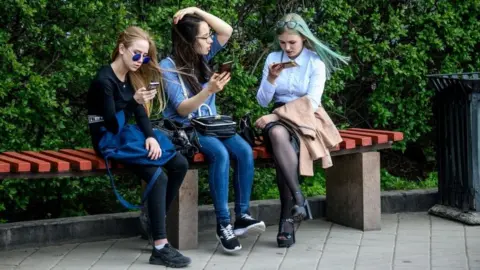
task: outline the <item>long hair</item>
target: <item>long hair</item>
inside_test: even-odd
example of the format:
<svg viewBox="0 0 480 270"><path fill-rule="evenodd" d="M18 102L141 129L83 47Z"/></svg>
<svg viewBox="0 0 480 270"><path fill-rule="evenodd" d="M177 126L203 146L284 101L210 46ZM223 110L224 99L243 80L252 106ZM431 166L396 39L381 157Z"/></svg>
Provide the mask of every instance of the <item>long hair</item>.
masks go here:
<svg viewBox="0 0 480 270"><path fill-rule="evenodd" d="M176 24L173 25L171 34L172 38L172 56L179 73L184 74L185 83L189 86L190 90L195 94L199 93L202 89L202 84L208 81L212 73L208 65L204 59L203 55L198 54L195 50L195 46L198 34L199 24L204 20L200 17L195 15L187 14Z"/></svg>
<svg viewBox="0 0 480 270"><path fill-rule="evenodd" d="M147 40L149 44L148 56L152 59L146 64L142 64L138 70L134 72L129 71L127 75L135 91L143 87L148 87L150 83L154 81L159 82L161 81L161 72L157 62L157 51L155 43L149 34L141 28L134 26L130 26L123 31L119 36L117 40L116 47L112 54L112 61L114 61L119 55L120 44L123 44L125 48L129 48L135 40ZM166 105L164 91L162 87L157 88L157 100L159 107L159 112L163 111ZM148 115L150 115L152 111L154 100L146 104L145 105Z"/></svg>
<svg viewBox="0 0 480 270"><path fill-rule="evenodd" d="M278 39L278 35L280 35L287 31L292 31L297 33L306 38L305 46L310 49L316 52L320 59L325 63L326 67L327 78L331 77L331 73L337 69L339 69L342 63L347 64L350 59L350 57L343 56L333 51L316 37L314 35L309 28L306 23L300 15L293 13L291 13L284 16L279 22L294 22L297 24L291 29L286 24L281 27L277 27L276 31L277 37L277 41L276 43L277 49L281 49L279 43Z"/></svg>

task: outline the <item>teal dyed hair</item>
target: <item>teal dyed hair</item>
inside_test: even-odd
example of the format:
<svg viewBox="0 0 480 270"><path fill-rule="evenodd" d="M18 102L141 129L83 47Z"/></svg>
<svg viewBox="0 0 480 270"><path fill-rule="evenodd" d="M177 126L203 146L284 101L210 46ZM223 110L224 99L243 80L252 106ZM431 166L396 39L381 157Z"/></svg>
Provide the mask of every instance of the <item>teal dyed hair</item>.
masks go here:
<svg viewBox="0 0 480 270"><path fill-rule="evenodd" d="M285 23L281 28L277 26L276 31L277 37L277 41L276 43L277 49L281 49L280 44L278 39L278 35L280 35L287 31L299 34L306 38L304 46L316 52L320 59L325 63L326 67L327 78L329 78L332 72L339 68L342 64L348 64L350 57L343 56L333 51L327 46L325 45L317 38L314 35L308 27L306 23L300 15L293 13L291 13L284 16L278 23ZM286 24L289 22L294 22L295 26L291 28Z"/></svg>

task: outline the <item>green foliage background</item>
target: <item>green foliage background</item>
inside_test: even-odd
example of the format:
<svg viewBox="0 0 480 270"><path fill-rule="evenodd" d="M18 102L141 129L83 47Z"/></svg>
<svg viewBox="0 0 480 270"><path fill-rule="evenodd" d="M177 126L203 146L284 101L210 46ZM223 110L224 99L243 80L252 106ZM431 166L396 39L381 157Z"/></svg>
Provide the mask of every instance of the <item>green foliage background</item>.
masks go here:
<svg viewBox="0 0 480 270"><path fill-rule="evenodd" d="M197 5L223 18L235 28L234 35L226 50L214 60L218 62L230 59L235 61L234 75L226 90L220 94L218 103L222 112L238 117L248 112L258 116L268 111L257 106L255 95L265 57L271 49L274 23L287 12L296 12L302 15L319 38L339 52L352 57L352 63L328 81L323 100L324 105L339 127L364 127L404 131L406 140L397 146L398 150L404 150L409 142L421 142L421 147L431 152L432 144L429 134L432 129L431 104L432 90L427 88L426 75L432 73L452 73L480 70L480 0L455 1L439 0L412 1L371 0L253 1L232 0L222 1L205 0L195 1L149 0L100 1L91 0L3 0L0 9L0 136L0 151L90 147L86 118L85 97L90 81L100 66L108 63L119 32L129 25L139 25L153 34L161 55L166 56L170 50L170 29L174 12L180 8ZM30 180L7 180L0 183L0 212L4 220L42 218L121 210L114 201L107 178L98 178ZM274 181L270 170L259 170L256 174L254 198L274 197ZM138 200L137 183L124 176L121 188L130 200ZM313 193L321 193L321 174L306 181L306 186L315 187ZM208 192L204 180L202 194Z"/></svg>

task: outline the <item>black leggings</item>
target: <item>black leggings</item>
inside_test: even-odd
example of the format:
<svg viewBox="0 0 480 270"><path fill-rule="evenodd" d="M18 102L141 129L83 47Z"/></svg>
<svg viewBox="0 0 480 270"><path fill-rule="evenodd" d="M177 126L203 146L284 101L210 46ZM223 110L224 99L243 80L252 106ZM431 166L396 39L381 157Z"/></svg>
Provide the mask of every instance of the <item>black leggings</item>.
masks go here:
<svg viewBox="0 0 480 270"><path fill-rule="evenodd" d="M156 240L167 238L166 231L166 215L171 204L177 195L188 169L188 161L182 154L176 153L178 154L163 166L168 173L162 172L148 195L147 201L148 205L148 210L151 226L153 239ZM139 177L143 180L148 183L159 167L157 166L135 165L129 165L128 167Z"/></svg>

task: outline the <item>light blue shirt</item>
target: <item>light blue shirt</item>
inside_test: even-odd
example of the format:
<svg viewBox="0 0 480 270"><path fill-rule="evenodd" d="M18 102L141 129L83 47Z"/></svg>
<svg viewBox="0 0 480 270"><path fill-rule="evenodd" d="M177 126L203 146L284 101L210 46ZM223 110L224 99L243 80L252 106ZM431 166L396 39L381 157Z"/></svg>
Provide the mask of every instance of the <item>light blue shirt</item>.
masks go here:
<svg viewBox="0 0 480 270"><path fill-rule="evenodd" d="M286 103L307 95L312 105L314 110L321 105L321 99L324 89L326 78L326 68L324 64L316 53L306 48L304 48L298 57L294 60L299 66L283 69L274 84L271 84L267 79L269 71L269 65L273 63L286 62L291 60L285 53L282 60L282 51L274 52L270 53L267 58L264 66L262 79L260 87L257 93L257 100L262 107L267 107L273 98L275 103L279 102Z"/></svg>
<svg viewBox="0 0 480 270"><path fill-rule="evenodd" d="M185 98L179 78L179 74L175 70L175 66L169 59L165 58L159 63L162 70L163 82L164 88L166 92L167 104L163 114L164 117L177 121L186 125L190 125L189 118L179 115L177 111L178 106L185 100ZM218 42L217 35L213 35L213 42L209 54L205 57L205 61L209 61L224 47ZM213 116L217 114L215 102L215 94L212 94L203 102L210 107ZM194 95L190 89L184 77L182 77L185 84L187 94L189 98L193 97ZM207 107L202 105L201 112L202 116L208 116L210 113ZM197 109L190 114L194 118L198 116L198 111ZM207 83L204 83L201 88L206 88Z"/></svg>

